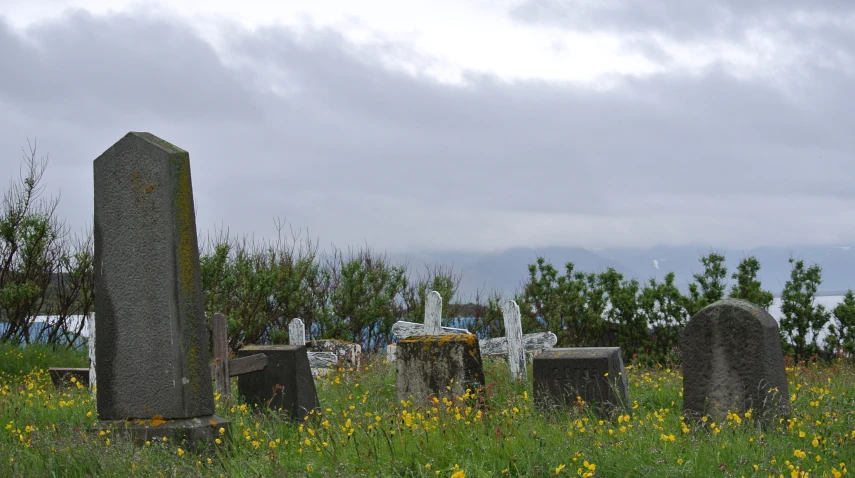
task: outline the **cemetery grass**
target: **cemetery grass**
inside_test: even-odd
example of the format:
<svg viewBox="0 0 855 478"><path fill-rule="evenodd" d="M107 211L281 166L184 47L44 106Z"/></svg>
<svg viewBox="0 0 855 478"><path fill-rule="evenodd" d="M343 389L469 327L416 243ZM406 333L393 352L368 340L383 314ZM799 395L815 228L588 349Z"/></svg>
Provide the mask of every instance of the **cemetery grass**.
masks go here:
<svg viewBox="0 0 855 478"><path fill-rule="evenodd" d="M696 428L684 427L680 416L682 383L679 369L628 367L631 412L601 418L582 405L565 412L543 416L533 405L531 382L512 382L506 363L494 358L485 359L486 388L482 395L419 406L395 400L395 366L378 359L356 373L342 369L316 381L322 412L296 424L269 412L254 411L235 398L217 397L217 414L232 421L231 438L226 433L211 450L196 453L169 441L136 446L120 438L86 432L96 419L96 407L85 386L76 384L56 390L47 373L48 366L86 366L85 352L53 352L49 348L0 346L0 476L408 476L412 477L549 476L849 476L848 468L855 460L855 368L851 363L811 364L787 368L793 411L791 420L776 421L769 429L759 429L751 416L730 415L726 421Z"/></svg>

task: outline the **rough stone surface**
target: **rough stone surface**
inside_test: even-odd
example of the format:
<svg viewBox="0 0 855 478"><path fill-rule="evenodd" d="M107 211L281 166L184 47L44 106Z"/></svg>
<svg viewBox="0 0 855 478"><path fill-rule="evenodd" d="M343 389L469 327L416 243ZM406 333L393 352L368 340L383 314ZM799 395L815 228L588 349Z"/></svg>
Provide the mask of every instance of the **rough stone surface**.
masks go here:
<svg viewBox="0 0 855 478"><path fill-rule="evenodd" d="M464 395L467 388L473 391L484 386L485 382L477 336L472 334L462 335L437 335L413 336L398 342L395 361L397 374L396 387L398 400L411 400L415 403L419 403L429 397L438 397L455 395L460 396Z"/></svg>
<svg viewBox="0 0 855 478"><path fill-rule="evenodd" d="M97 342L97 409L100 420L146 419L156 415L169 419L211 416L214 412L207 325L204 313L189 157L187 152L151 134L131 132L94 160L94 277Z"/></svg>
<svg viewBox="0 0 855 478"><path fill-rule="evenodd" d="M537 332L539 333L526 334L522 336L522 346L526 353L532 355L537 355L543 350L551 348L557 343L557 336L551 332ZM499 338L484 339L479 342L482 356L493 355L508 355L508 346L507 337L497 337Z"/></svg>
<svg viewBox="0 0 855 478"><path fill-rule="evenodd" d="M355 343L336 339L311 340L308 344L309 350L313 352L329 352L335 354L338 360L337 366L347 369L352 368L355 370L359 369L361 362L361 346Z"/></svg>
<svg viewBox="0 0 855 478"><path fill-rule="evenodd" d="M442 296L436 291L432 291L426 296L425 307L425 318L424 316L425 335L440 335L441 330Z"/></svg>
<svg viewBox="0 0 855 478"><path fill-rule="evenodd" d="M392 362L396 360L396 358L397 344L390 344L386 346L386 358L388 362Z"/></svg>
<svg viewBox="0 0 855 478"><path fill-rule="evenodd" d="M268 407L285 411L294 419L301 420L313 409L319 409L319 402L305 345L254 345L244 347L237 352L238 357L262 353L268 357L268 364L264 370L240 375L238 379L238 389L245 402L260 407Z"/></svg>
<svg viewBox="0 0 855 478"><path fill-rule="evenodd" d="M293 318L289 324L289 344L294 345L306 345L305 334L305 326L303 321L299 318Z"/></svg>
<svg viewBox="0 0 855 478"><path fill-rule="evenodd" d="M506 335L506 341L508 353L508 362L511 373L514 378L520 380L524 380L527 376L525 351L523 347L523 336L521 322L521 316L519 307L515 301L507 301L502 308Z"/></svg>
<svg viewBox="0 0 855 478"><path fill-rule="evenodd" d="M218 437L229 438L229 421L216 416L208 416L174 420L164 420L159 417L142 420L129 420L99 421L91 430L95 432L110 430L111 435L119 437L127 437L140 446L147 441L160 441L165 437L172 443L185 445L188 449L196 451L209 446L213 439ZM219 433L222 427L224 433Z"/></svg>
<svg viewBox="0 0 855 478"><path fill-rule="evenodd" d="M556 348L543 351L533 360L534 378L534 393L536 404L543 409L566 406L577 401L577 396L598 410L607 412L617 409L628 409L629 399L627 378L619 347L590 347L586 348Z"/></svg>
<svg viewBox="0 0 855 478"><path fill-rule="evenodd" d="M693 316L684 327L681 339L683 378L683 415L688 419L696 419L707 414L719 423L728 411L743 413L751 408L756 419L790 414L788 386L778 324L767 311L747 301L734 299L725 299L706 307Z"/></svg>

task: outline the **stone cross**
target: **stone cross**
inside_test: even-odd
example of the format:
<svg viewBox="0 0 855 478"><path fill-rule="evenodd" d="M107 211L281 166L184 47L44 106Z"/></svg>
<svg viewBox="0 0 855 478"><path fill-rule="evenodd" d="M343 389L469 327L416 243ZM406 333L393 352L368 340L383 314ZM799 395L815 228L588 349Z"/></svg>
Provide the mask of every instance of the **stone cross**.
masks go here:
<svg viewBox="0 0 855 478"><path fill-rule="evenodd" d="M503 315L506 334L508 354L508 361L511 373L517 380L524 380L526 377L526 356L522 344L522 336L521 316L519 307L515 301L507 301L502 308Z"/></svg>
<svg viewBox="0 0 855 478"><path fill-rule="evenodd" d="M526 363L526 352L536 352L553 347L557 342L557 336L550 332L544 332L522 335L521 316L519 307L515 301L507 301L502 308L506 337L481 340L479 344L482 356L493 355L508 355L509 363L513 377L524 380L527 376Z"/></svg>
<svg viewBox="0 0 855 478"><path fill-rule="evenodd" d="M98 419L95 430L115 429L116 434L129 435L137 442L168 435L192 448L199 440L212 440L227 421L215 415L207 324L205 317L189 156L187 152L149 133L130 132L94 160L94 280L97 340L95 348L98 385L96 393Z"/></svg>
<svg viewBox="0 0 855 478"><path fill-rule="evenodd" d="M392 331L398 338L402 339L416 335L438 335L461 334L469 334L469 330L441 326L442 298L437 291L431 291L427 296L425 303L425 313L424 324L405 321L397 321L392 327Z"/></svg>

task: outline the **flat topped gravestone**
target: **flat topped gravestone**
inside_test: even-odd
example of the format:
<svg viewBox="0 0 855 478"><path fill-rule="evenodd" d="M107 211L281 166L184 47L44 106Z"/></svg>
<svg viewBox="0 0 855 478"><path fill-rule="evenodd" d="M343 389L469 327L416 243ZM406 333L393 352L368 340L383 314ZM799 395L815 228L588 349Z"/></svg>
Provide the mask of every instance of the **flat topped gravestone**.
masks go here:
<svg viewBox="0 0 855 478"><path fill-rule="evenodd" d="M591 347L589 348L558 348L546 350L534 359L534 395L536 404L543 409L563 407L577 402L579 398L599 411L608 412L618 409L628 410L629 399L627 378L619 347Z"/></svg>
<svg viewBox="0 0 855 478"><path fill-rule="evenodd" d="M453 395L463 396L468 388L473 392L484 386L485 381L477 338L474 334L452 334L443 336L433 335L412 336L398 342L396 365L396 391L398 400L414 400L414 403L420 403L427 398Z"/></svg>
<svg viewBox="0 0 855 478"><path fill-rule="evenodd" d="M140 441L163 435L186 439L191 447L198 440L211 438L226 421L215 416L207 326L204 313L189 157L187 152L149 133L129 133L94 160L94 278L97 340L96 349L98 429L116 428Z"/></svg>
<svg viewBox="0 0 855 478"><path fill-rule="evenodd" d="M263 353L267 358L267 366L262 370L243 374L238 377L238 388L241 395L247 403L259 407L267 407L285 412L293 419L302 420L314 409L319 409L319 403L305 345L253 345L244 347L238 351L238 358Z"/></svg>
<svg viewBox="0 0 855 478"><path fill-rule="evenodd" d="M754 416L762 421L791 413L788 386L778 324L767 311L750 302L736 299L724 299L706 307L693 316L684 327L681 339L683 378L683 414L687 420L709 415L716 422L722 421L728 411L743 414L751 408Z"/></svg>

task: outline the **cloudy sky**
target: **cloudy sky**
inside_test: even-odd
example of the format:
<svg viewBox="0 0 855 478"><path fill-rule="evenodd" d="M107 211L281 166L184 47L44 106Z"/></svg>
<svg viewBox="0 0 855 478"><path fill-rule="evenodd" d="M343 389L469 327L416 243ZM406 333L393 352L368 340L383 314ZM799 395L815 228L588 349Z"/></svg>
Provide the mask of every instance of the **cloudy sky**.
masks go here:
<svg viewBox="0 0 855 478"><path fill-rule="evenodd" d="M226 226L235 234L274 235L276 217L329 245L367 245L392 252L433 250L494 251L515 247L578 246L594 248L700 244L718 247L853 243L855 233L855 2L775 0L457 0L169 1L162 4L98 0L2 0L0 6L0 163L5 180L17 174L27 139L38 139L39 154L51 158L44 182L48 193L61 194L59 213L78 229L92 221L92 160L129 131L148 131L190 151L199 233Z"/></svg>

